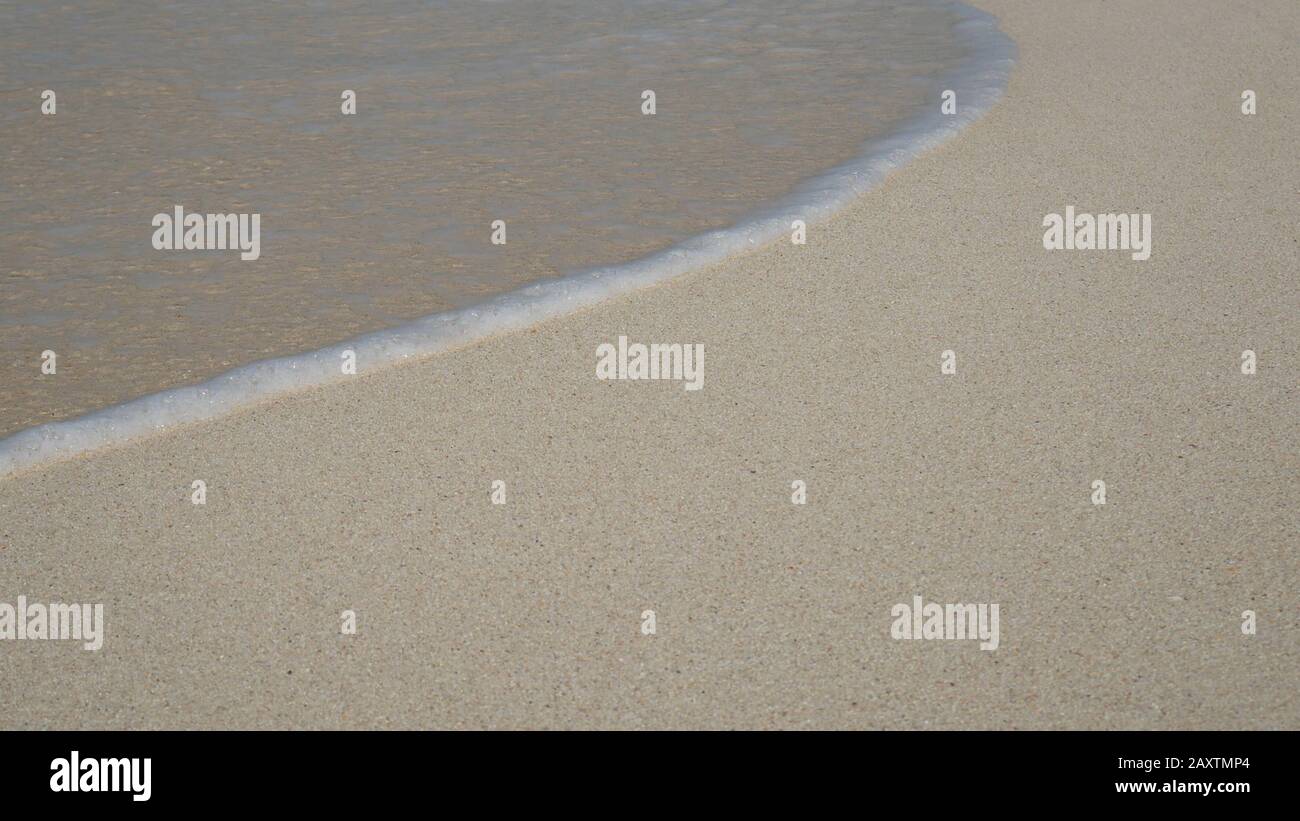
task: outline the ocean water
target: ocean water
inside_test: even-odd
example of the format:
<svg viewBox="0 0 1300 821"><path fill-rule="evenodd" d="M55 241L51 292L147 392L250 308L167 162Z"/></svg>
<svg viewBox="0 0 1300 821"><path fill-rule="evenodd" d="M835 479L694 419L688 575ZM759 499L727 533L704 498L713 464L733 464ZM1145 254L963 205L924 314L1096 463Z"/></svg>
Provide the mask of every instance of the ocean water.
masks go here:
<svg viewBox="0 0 1300 821"><path fill-rule="evenodd" d="M0 8L0 437L0 474L163 427L208 417L293 388L342 378L341 352L354 350L361 371L559 314L787 234L794 218L815 224L915 154L977 117L1000 96L1015 52L992 18L949 0L726 3L649 0L463 0L431 3L336 0L288 4L73 0ZM179 205L189 212L260 214L260 258L242 261L238 251L155 251L151 219ZM958 92L957 115L939 113L944 88ZM42 90L57 93L57 114L40 113ZM339 110L344 89L356 92L356 115ZM42 351L56 352L57 374L42 374ZM493 221L506 224L506 244L491 242ZM655 92L655 114L642 113L645 90Z"/></svg>

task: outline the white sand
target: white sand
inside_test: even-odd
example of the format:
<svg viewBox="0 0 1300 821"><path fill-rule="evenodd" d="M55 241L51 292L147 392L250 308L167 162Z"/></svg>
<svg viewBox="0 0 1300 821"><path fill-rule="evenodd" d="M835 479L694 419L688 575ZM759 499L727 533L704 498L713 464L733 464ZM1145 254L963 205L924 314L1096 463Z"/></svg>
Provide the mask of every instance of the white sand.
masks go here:
<svg viewBox="0 0 1300 821"><path fill-rule="evenodd" d="M97 654L69 642L0 642L0 727L647 727L1298 728L1297 417L1296 65L1300 8L1293 2L980 2L1021 46L1021 63L1004 103L956 141L916 162L798 246L780 245L535 329L0 483L0 597L105 603L108 636ZM1071 203L1081 210L1151 212L1156 240L1149 262L1118 252L1044 252L1040 220ZM705 343L705 388L594 379L595 348L622 333L638 341ZM890 607L918 593L933 602L999 602L1001 648L982 653L973 641L892 641ZM1243 377L1237 365L1243 348L1258 352L1259 373ZM958 375L939 375L941 350L957 351ZM359 634L340 636L339 613L357 611ZM791 480L808 481L808 505L790 504ZM1238 110L1244 88L1260 95L1256 117ZM642 610L656 610L658 635L640 635ZM207 505L190 505L190 482L207 481ZM507 505L489 503L492 480L507 481ZM1107 481L1108 504L1090 504L1090 483ZM1242 611L1258 613L1258 635L1241 633Z"/></svg>

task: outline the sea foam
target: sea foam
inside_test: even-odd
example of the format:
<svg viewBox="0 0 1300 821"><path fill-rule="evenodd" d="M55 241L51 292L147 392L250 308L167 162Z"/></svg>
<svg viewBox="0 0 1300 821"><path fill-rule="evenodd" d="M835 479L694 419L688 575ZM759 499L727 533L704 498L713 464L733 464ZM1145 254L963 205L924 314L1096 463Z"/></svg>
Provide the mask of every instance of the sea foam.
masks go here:
<svg viewBox="0 0 1300 821"><path fill-rule="evenodd" d="M201 383L151 394L73 419L33 427L0 440L0 476L181 425L209 419L293 391L358 377L343 375L340 364L346 351L355 352L359 373L453 348L498 333L519 329L679 275L788 235L792 221L821 222L923 151L940 144L989 110L1004 93L1017 53L1014 43L998 29L995 17L959 3L938 2L956 17L955 31L967 54L941 82L940 87L955 90L959 104L955 114L942 115L937 99L890 134L866 143L857 157L808 179L779 201L755 211L730 228L707 232L627 264L591 268L516 289L467 308L439 313L307 353L264 360L241 366Z"/></svg>

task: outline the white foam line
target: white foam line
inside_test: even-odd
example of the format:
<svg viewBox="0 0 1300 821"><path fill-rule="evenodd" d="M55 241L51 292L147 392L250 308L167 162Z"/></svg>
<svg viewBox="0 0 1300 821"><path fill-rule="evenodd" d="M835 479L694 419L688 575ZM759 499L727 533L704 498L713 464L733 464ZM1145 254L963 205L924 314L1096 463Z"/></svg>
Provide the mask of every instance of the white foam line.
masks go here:
<svg viewBox="0 0 1300 821"><path fill-rule="evenodd" d="M868 143L859 157L805 181L776 204L755 213L733 227L696 236L662 252L626 264L589 269L508 292L473 307L431 315L394 328L374 332L309 353L260 361L241 366L200 384L162 391L65 421L43 424L0 439L0 476L181 425L206 420L285 393L350 378L340 372L343 351L355 350L358 371L431 354L507 331L523 328L673 277L784 236L796 218L811 224L825 219L923 151L940 144L990 109L1003 94L1018 52L1014 43L997 28L996 18L958 2L944 3L960 19L955 28L969 54L938 85L957 92L958 114L943 116L937 102L888 137Z"/></svg>

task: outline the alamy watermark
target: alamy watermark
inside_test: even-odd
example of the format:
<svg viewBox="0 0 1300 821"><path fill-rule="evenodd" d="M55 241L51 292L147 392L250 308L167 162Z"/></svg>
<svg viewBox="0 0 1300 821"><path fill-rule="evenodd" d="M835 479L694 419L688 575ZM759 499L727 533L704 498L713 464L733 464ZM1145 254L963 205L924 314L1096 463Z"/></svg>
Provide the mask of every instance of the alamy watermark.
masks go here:
<svg viewBox="0 0 1300 821"><path fill-rule="evenodd" d="M104 625L103 604L28 603L26 596L19 595L15 606L5 602L0 602L0 640L81 640L85 650L97 651L102 647L104 636Z"/></svg>
<svg viewBox="0 0 1300 821"><path fill-rule="evenodd" d="M1129 250L1133 260L1144 261L1150 258L1152 243L1152 219L1150 213L1114 214L1102 214L1076 213L1073 205L1068 205L1064 215L1049 213L1043 219L1043 247L1048 250Z"/></svg>
<svg viewBox="0 0 1300 821"><path fill-rule="evenodd" d="M619 335L616 347L613 343L601 343L596 350L597 359L596 375L599 380L676 380L685 382L684 388L688 391L698 390L703 387L704 343L641 344L637 343L629 344L627 337Z"/></svg>
<svg viewBox="0 0 1300 821"><path fill-rule="evenodd" d="M162 211L154 216L151 223L155 230L152 239L153 248L157 250L241 250L241 260L257 260L260 256L260 214L212 214L186 213L181 205L175 205L173 215Z"/></svg>
<svg viewBox="0 0 1300 821"><path fill-rule="evenodd" d="M892 607L891 616L895 619L891 627L891 636L895 639L915 639L980 640L980 650L994 651L998 648L1000 641L998 604L952 604L924 603L921 595L914 595L912 605L901 603Z"/></svg>
<svg viewBox="0 0 1300 821"><path fill-rule="evenodd" d="M51 761L50 789L54 792L126 792L132 794L132 800L136 802L148 801L151 796L151 758L81 758L78 750L73 750L67 758L56 758Z"/></svg>

